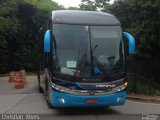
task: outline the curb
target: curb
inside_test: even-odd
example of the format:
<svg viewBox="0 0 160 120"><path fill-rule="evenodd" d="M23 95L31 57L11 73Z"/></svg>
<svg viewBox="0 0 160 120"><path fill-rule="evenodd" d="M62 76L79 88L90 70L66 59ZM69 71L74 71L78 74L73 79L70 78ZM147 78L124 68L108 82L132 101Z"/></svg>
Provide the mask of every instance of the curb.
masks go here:
<svg viewBox="0 0 160 120"><path fill-rule="evenodd" d="M126 98L129 100L131 100L143 102L156 103L160 104L160 98L155 99L157 98L149 98L145 97L131 96L127 96Z"/></svg>

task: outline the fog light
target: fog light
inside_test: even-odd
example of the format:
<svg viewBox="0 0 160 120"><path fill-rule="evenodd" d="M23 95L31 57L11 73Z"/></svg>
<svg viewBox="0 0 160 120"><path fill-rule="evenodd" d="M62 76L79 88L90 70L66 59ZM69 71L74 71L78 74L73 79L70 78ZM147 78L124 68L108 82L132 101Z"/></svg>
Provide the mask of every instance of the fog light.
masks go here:
<svg viewBox="0 0 160 120"><path fill-rule="evenodd" d="M58 98L58 100L59 102L64 104L65 102L66 101L62 98Z"/></svg>
<svg viewBox="0 0 160 120"><path fill-rule="evenodd" d="M122 101L122 97L118 97L117 99L117 103L121 102Z"/></svg>

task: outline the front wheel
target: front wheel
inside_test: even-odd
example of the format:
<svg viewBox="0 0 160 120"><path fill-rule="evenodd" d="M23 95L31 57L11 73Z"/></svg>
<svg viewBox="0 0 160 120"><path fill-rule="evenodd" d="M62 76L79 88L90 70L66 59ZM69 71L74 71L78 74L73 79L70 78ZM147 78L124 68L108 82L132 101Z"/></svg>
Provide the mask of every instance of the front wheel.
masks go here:
<svg viewBox="0 0 160 120"><path fill-rule="evenodd" d="M38 89L39 93L43 93L43 91L40 85L40 76L39 73L37 77L38 79Z"/></svg>

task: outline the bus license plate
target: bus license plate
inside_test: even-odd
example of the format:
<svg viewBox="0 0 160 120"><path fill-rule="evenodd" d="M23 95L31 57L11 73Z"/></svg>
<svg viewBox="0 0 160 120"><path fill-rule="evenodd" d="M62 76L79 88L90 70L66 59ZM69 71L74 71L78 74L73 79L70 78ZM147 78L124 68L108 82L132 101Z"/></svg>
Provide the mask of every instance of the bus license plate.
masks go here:
<svg viewBox="0 0 160 120"><path fill-rule="evenodd" d="M95 104L99 102L99 100L97 99L86 99L85 103L88 104Z"/></svg>

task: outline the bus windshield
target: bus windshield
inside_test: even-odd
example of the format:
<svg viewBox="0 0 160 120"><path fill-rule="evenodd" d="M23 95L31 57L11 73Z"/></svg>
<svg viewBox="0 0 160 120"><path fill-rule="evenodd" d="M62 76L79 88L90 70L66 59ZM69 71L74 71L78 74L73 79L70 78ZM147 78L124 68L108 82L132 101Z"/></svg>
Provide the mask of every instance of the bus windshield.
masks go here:
<svg viewBox="0 0 160 120"><path fill-rule="evenodd" d="M54 55L54 60L55 62L54 71L59 73L71 75L79 77L83 77L102 76L115 74L121 71L124 67L124 53L123 49L122 38L121 27L119 26L89 26L75 25L61 24L57 24L53 26L54 42L55 50Z"/></svg>

